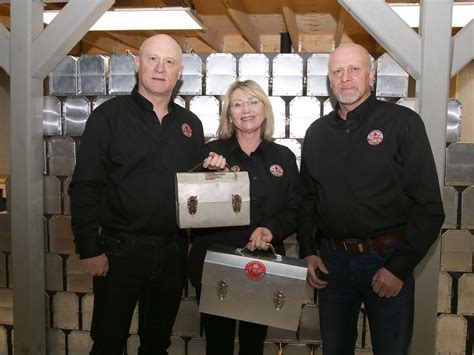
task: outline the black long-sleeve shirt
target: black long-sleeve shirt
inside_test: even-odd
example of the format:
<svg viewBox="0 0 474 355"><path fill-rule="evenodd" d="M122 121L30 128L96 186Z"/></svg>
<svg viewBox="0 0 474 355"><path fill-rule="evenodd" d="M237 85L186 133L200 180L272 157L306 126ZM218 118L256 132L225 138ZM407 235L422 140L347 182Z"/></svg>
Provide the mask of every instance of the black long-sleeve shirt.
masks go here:
<svg viewBox="0 0 474 355"><path fill-rule="evenodd" d="M406 237L384 267L403 280L408 276L425 255L439 233L444 218L444 214L435 164L422 120L414 111L401 106L376 100L375 96L371 96L349 114L346 120L341 119L336 110L314 122L307 131L303 146L301 172L303 196L298 234L301 257L316 254L318 238L343 239L352 238L365 240L405 227Z"/></svg>
<svg viewBox="0 0 474 355"><path fill-rule="evenodd" d="M168 106L168 113L160 123L153 109L153 104L139 94L136 87L129 96L117 97L107 101L93 111L87 122L78 153L76 166L70 186L72 225L77 251L82 259L99 255L98 236L99 227L137 234L163 235L177 232L175 197L175 173L189 170L198 162L204 141L202 124L194 114L171 101Z"/></svg>
<svg viewBox="0 0 474 355"><path fill-rule="evenodd" d="M283 242L285 238L296 231L297 225L297 209L301 200L300 185L295 155L286 147L275 143L263 140L255 151L249 156L242 151L235 136L229 139L212 141L207 144L203 152L203 157L207 156L208 152L213 151L224 156L229 167L238 166L243 171L248 171L250 183L250 226L197 229L193 230L194 241L188 261L190 278L194 285L200 283L202 266L207 248L212 244L221 244L236 247L245 247L254 229L258 227L267 227L272 233L273 237L272 244L280 254L284 251Z"/></svg>

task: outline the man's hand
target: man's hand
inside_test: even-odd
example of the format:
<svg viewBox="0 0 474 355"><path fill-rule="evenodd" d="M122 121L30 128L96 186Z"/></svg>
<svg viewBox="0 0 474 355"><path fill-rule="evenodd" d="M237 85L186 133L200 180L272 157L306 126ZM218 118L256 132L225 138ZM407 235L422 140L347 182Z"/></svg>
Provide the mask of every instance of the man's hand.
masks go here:
<svg viewBox="0 0 474 355"><path fill-rule="evenodd" d="M209 152L209 156L205 159L202 166L205 168L213 170L221 170L225 168L226 164L226 160L223 156L218 154L214 152Z"/></svg>
<svg viewBox="0 0 474 355"><path fill-rule="evenodd" d="M403 286L403 282L392 273L385 268L381 267L376 273L373 277L372 282L373 291L381 297L389 298L397 296Z"/></svg>
<svg viewBox="0 0 474 355"><path fill-rule="evenodd" d="M246 246L248 250L254 251L255 249L262 250L266 250L269 248L268 247L266 243L272 242L270 241L274 238L271 232L268 228L262 227L257 227L252 233Z"/></svg>
<svg viewBox="0 0 474 355"><path fill-rule="evenodd" d="M109 268L108 263L108 259L105 254L101 254L101 255L94 257L83 259L80 260L80 266L81 272L95 276L106 276Z"/></svg>
<svg viewBox="0 0 474 355"><path fill-rule="evenodd" d="M323 272L325 274L329 274L329 272L322 261L321 258L315 255L310 255L304 258L308 263L308 281L311 286L317 289L321 289L327 286L327 282L320 279L317 274L317 271Z"/></svg>

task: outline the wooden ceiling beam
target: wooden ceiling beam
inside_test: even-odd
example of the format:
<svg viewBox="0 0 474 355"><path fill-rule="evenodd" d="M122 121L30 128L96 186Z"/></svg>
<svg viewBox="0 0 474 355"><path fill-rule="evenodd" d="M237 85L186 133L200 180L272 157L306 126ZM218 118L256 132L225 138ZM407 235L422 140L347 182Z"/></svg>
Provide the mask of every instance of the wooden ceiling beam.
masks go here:
<svg viewBox="0 0 474 355"><path fill-rule="evenodd" d="M341 7L338 18L336 30L334 34L334 48L337 48L341 43L344 33L344 31L345 23L348 17L348 13L345 9Z"/></svg>
<svg viewBox="0 0 474 355"><path fill-rule="evenodd" d="M79 43L74 46L71 50L69 54L78 57L84 54L96 54L104 52L102 51L104 50L95 47L81 40Z"/></svg>
<svg viewBox="0 0 474 355"><path fill-rule="evenodd" d="M289 32L294 52L300 52L300 37L295 14L293 8L293 0L281 0L283 16L288 32Z"/></svg>
<svg viewBox="0 0 474 355"><path fill-rule="evenodd" d="M10 10L8 5L0 4L0 23L3 24L8 30L10 27Z"/></svg>
<svg viewBox="0 0 474 355"><path fill-rule="evenodd" d="M262 45L258 29L257 27L251 18L240 0L221 0L226 9L227 13L231 19L234 24L239 30L245 39L256 52L262 52Z"/></svg>
<svg viewBox="0 0 474 355"><path fill-rule="evenodd" d="M104 32L100 32L90 31L81 40L93 47L95 47L109 54L117 54L126 53L128 46L124 45L108 35Z"/></svg>
<svg viewBox="0 0 474 355"><path fill-rule="evenodd" d="M124 31L106 31L107 35L116 40L120 42L122 45L130 47L130 51L137 53L141 45L145 39L142 35L131 34L127 33Z"/></svg>
<svg viewBox="0 0 474 355"><path fill-rule="evenodd" d="M0 15L0 23L6 27L8 29L10 29L10 18L7 16Z"/></svg>
<svg viewBox="0 0 474 355"><path fill-rule="evenodd" d="M196 31L196 35L203 41L215 50L219 52L224 52L224 41L223 37L221 33L213 23L209 17L200 16L202 22L204 26L203 30L199 31Z"/></svg>

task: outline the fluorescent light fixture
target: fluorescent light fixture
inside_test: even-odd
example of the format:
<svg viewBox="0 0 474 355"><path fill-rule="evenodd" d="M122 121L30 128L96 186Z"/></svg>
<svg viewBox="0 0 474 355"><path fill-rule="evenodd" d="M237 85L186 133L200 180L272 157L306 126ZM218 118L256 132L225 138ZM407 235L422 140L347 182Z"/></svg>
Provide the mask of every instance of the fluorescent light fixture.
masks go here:
<svg viewBox="0 0 474 355"><path fill-rule="evenodd" d="M420 9L419 4L415 4L409 3L405 4L399 3L393 3L389 6L411 27L419 27ZM453 3L452 27L464 27L468 22L474 18L474 3Z"/></svg>
<svg viewBox="0 0 474 355"><path fill-rule="evenodd" d="M105 12L91 28L90 31L136 30L198 30L203 28L203 26L190 8L174 7L168 7L164 8L121 9L116 9ZM52 11L44 11L43 22L49 24L60 11L50 10Z"/></svg>

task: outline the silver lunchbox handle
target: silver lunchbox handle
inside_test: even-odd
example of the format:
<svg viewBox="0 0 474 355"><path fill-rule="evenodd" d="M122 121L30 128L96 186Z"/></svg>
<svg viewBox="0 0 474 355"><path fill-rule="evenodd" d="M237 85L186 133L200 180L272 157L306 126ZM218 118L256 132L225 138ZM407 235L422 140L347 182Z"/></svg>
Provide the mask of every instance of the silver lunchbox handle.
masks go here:
<svg viewBox="0 0 474 355"><path fill-rule="evenodd" d="M277 262L281 262L282 260L282 255L276 253L276 252L272 244L270 243L266 243L266 244L272 252L275 257L275 259ZM244 256L243 252L246 250L249 250L245 247L243 248L236 248L235 253L240 254L238 255Z"/></svg>

